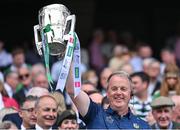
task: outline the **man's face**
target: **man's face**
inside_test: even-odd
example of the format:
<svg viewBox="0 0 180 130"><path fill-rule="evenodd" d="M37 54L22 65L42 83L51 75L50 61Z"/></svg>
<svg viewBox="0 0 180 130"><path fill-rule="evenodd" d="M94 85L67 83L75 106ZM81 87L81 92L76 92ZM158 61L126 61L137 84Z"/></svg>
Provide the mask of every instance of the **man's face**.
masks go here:
<svg viewBox="0 0 180 130"><path fill-rule="evenodd" d="M62 122L60 127L58 128L61 130L62 129L68 130L72 129L70 130L74 130L78 129L79 126L76 120L74 119L64 119L66 120L62 120L64 121Z"/></svg>
<svg viewBox="0 0 180 130"><path fill-rule="evenodd" d="M107 81L108 77L112 74L112 71L111 70L106 68L101 74L100 77L100 82L102 86L106 91L107 88Z"/></svg>
<svg viewBox="0 0 180 130"><path fill-rule="evenodd" d="M169 125L171 121L172 115L172 108L170 107L163 107L153 110L153 115L156 121L160 128L168 128Z"/></svg>
<svg viewBox="0 0 180 130"><path fill-rule="evenodd" d="M36 115L37 119L37 124L43 128L45 129L49 129L56 121L57 117L57 106L56 101L49 97L44 97L39 103L38 107L35 110Z"/></svg>
<svg viewBox="0 0 180 130"><path fill-rule="evenodd" d="M133 93L136 95L140 94L144 91L146 86L144 85L146 85L145 82L143 82L139 76L135 76L130 79L132 79Z"/></svg>
<svg viewBox="0 0 180 130"><path fill-rule="evenodd" d="M12 72L7 78L6 82L11 86L13 90L15 90L19 82L18 75L16 72Z"/></svg>
<svg viewBox="0 0 180 130"><path fill-rule="evenodd" d="M34 79L34 86L42 87L48 89L48 80L46 76L47 75L40 74L40 75L35 78L37 79Z"/></svg>
<svg viewBox="0 0 180 130"><path fill-rule="evenodd" d="M107 96L109 100L110 106L113 110L118 111L122 109L124 109L128 108L128 104L131 97L131 94L130 83L128 79L124 77L120 77L116 75L115 75L110 79L107 91Z"/></svg>
<svg viewBox="0 0 180 130"><path fill-rule="evenodd" d="M23 69L23 67L19 69L19 80L23 85L28 86L31 84L32 80L31 74L29 70L27 70L29 69L24 67Z"/></svg>
<svg viewBox="0 0 180 130"><path fill-rule="evenodd" d="M20 110L19 114L20 116L23 120L23 125L27 128L33 127L36 123L36 118L34 113L35 101L26 101L23 106Z"/></svg>
<svg viewBox="0 0 180 130"><path fill-rule="evenodd" d="M18 54L13 57L13 61L15 65L19 67L25 62L25 58L23 53L19 53L21 54Z"/></svg>

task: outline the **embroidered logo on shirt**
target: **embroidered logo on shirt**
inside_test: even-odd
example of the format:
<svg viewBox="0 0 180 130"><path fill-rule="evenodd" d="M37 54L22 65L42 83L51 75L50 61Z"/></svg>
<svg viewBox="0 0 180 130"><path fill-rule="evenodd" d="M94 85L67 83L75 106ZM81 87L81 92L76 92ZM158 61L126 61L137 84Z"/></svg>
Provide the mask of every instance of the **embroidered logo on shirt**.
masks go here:
<svg viewBox="0 0 180 130"><path fill-rule="evenodd" d="M107 122L111 124L114 122L114 121L111 116L107 116L106 119Z"/></svg>
<svg viewBox="0 0 180 130"><path fill-rule="evenodd" d="M138 124L137 123L133 123L133 127L137 129L139 129L140 128Z"/></svg>

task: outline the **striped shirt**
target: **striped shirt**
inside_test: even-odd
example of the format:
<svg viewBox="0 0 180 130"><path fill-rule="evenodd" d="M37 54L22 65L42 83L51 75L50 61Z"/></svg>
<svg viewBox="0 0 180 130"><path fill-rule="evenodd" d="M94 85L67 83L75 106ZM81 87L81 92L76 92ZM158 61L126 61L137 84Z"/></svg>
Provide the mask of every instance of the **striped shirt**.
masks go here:
<svg viewBox="0 0 180 130"><path fill-rule="evenodd" d="M145 101L140 101L140 99L138 97L134 96L130 101L129 105L131 109L132 108L134 112L134 113L142 119L145 120L145 118L151 110L151 108L150 104L152 100L152 98L151 97L147 97L149 98Z"/></svg>

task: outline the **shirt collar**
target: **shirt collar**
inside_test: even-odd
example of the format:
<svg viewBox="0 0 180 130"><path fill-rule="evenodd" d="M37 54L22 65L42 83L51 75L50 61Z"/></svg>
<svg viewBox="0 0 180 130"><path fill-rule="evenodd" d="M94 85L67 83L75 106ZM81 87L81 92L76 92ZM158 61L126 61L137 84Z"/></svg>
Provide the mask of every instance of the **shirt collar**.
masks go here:
<svg viewBox="0 0 180 130"><path fill-rule="evenodd" d="M26 129L23 125L22 123L21 125L21 130L26 130Z"/></svg>
<svg viewBox="0 0 180 130"><path fill-rule="evenodd" d="M109 108L105 111L108 113L112 115L114 114L119 116L116 111L114 111L111 107L107 107ZM130 109L129 107L128 109L128 113L126 115L120 116L123 117L131 118L132 114L131 110Z"/></svg>
<svg viewBox="0 0 180 130"><path fill-rule="evenodd" d="M167 130L171 130L173 126L173 123L171 121L167 129ZM156 122L155 127L156 129L159 130L160 130L160 129L157 123Z"/></svg>
<svg viewBox="0 0 180 130"><path fill-rule="evenodd" d="M37 130L44 130L42 127L37 124L36 123L35 128ZM52 130L52 126L51 128L47 129L48 130Z"/></svg>

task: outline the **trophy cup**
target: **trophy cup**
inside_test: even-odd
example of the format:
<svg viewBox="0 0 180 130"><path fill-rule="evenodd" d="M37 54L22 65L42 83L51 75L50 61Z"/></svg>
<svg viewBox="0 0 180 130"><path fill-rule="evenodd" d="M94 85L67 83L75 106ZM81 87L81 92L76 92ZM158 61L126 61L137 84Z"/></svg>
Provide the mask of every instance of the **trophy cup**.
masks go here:
<svg viewBox="0 0 180 130"><path fill-rule="evenodd" d="M42 36L43 34L49 47L49 51L50 55L54 56L58 56L61 60L64 55L66 49L67 39L68 41L67 36L70 31L74 32L75 24L75 15L70 15L70 12L64 5L60 4L52 4L44 7L39 10L38 21L39 19L39 25L35 25L34 28L34 34L36 47L39 55L43 55L42 49L43 45Z"/></svg>
<svg viewBox="0 0 180 130"><path fill-rule="evenodd" d="M80 56L80 43L77 35L74 30L75 30L75 15L70 15L70 12L64 5L60 4L52 4L44 7L39 10L38 21L39 19L39 24L34 26L34 33L35 43L38 53L40 56L44 56L46 69L46 74L52 91L51 83L53 82L50 74L49 65L49 55L56 56L60 59L58 60L63 60L63 62L61 66L60 67L60 72L58 81L56 86L56 90L59 89L63 92L69 72L72 61L73 63L73 70L72 68L74 75L73 79L74 81L74 89L75 97L80 91L81 82L80 63L81 65Z"/></svg>

